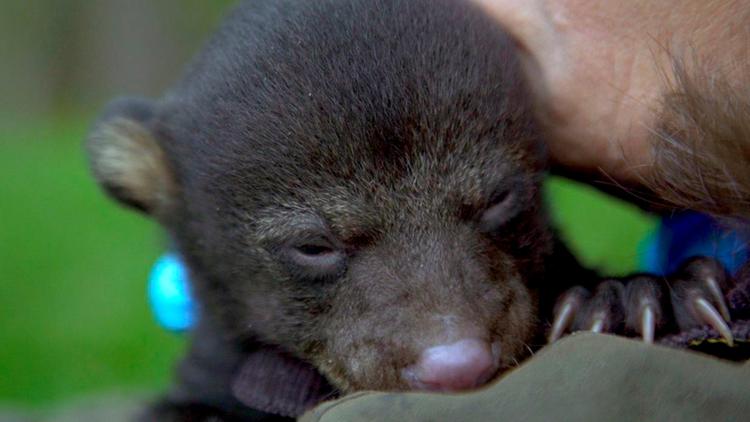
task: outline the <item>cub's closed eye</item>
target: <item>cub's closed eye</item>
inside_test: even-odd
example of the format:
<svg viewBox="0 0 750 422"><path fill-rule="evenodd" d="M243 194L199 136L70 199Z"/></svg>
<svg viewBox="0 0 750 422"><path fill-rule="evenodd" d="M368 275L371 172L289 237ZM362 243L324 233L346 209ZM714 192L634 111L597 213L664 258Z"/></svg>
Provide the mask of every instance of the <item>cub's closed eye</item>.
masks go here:
<svg viewBox="0 0 750 422"><path fill-rule="evenodd" d="M346 254L332 243L324 239L317 239L310 241L302 241L296 244L292 243L283 249L284 255L292 273L303 279L321 279L334 277L340 274L346 263Z"/></svg>
<svg viewBox="0 0 750 422"><path fill-rule="evenodd" d="M295 247L301 253L305 255L315 256L326 255L324 254L334 253L333 248L329 246L316 244L304 244Z"/></svg>
<svg viewBox="0 0 750 422"><path fill-rule="evenodd" d="M495 231L502 227L507 221L514 217L516 209L515 196L513 192L509 191L501 191L493 197L487 209L481 215L479 221L480 229L485 232L490 232Z"/></svg>

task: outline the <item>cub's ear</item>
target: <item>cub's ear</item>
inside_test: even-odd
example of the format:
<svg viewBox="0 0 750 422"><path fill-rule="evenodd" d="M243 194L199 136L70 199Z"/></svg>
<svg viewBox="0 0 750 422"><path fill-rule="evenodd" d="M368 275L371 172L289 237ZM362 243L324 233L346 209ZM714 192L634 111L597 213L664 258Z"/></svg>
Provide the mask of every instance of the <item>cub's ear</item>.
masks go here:
<svg viewBox="0 0 750 422"><path fill-rule="evenodd" d="M108 194L123 204L139 210L158 218L164 216L174 199L176 184L163 150L151 128L156 105L150 100L135 98L121 98L110 103L94 126L86 142L86 148L91 169L97 181Z"/></svg>

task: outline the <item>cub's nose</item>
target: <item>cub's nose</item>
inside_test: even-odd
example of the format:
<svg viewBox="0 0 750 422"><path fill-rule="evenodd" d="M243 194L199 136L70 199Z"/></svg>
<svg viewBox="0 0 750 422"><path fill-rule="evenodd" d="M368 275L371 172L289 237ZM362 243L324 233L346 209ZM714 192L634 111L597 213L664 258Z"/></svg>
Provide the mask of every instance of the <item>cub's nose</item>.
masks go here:
<svg viewBox="0 0 750 422"><path fill-rule="evenodd" d="M402 375L412 388L421 390L440 391L459 391L471 389L481 386L491 379L498 369L498 357L487 342L477 339L464 339L454 343L432 347L425 350L416 364L403 370Z"/></svg>

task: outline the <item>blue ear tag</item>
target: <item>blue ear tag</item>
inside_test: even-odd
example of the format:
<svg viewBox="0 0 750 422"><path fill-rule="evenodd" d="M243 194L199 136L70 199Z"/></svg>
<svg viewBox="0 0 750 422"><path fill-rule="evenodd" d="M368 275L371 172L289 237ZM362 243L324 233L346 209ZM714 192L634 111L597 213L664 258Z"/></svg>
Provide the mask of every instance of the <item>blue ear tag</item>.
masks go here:
<svg viewBox="0 0 750 422"><path fill-rule="evenodd" d="M178 255L170 253L159 258L153 267L148 280L148 295L152 310L158 323L166 329L175 332L183 332L193 327L197 317L197 307L191 295L187 269Z"/></svg>

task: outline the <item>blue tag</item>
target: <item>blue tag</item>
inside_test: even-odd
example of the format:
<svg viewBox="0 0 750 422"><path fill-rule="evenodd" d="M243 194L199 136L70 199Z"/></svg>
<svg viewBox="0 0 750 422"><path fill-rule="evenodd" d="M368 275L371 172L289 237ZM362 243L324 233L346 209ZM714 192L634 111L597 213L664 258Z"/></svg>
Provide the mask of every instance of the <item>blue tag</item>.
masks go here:
<svg viewBox="0 0 750 422"><path fill-rule="evenodd" d="M750 240L746 234L726 228L708 215L688 211L679 213L663 218L659 228L647 238L643 242L641 246L642 251L641 270L660 275L667 275L676 271L683 262L692 257L699 256L705 256L712 257L720 261L730 273L735 274L747 260L749 255L747 245Z"/></svg>
<svg viewBox="0 0 750 422"><path fill-rule="evenodd" d="M150 274L148 284L148 295L152 310L158 323L168 330L178 332L183 332L193 327L197 317L197 307L191 295L188 273L184 263L177 254L165 254L157 260Z"/></svg>

